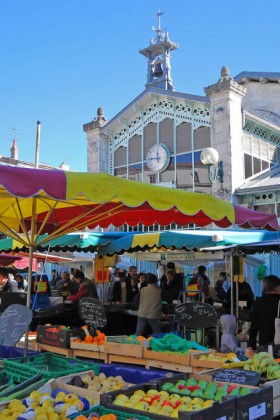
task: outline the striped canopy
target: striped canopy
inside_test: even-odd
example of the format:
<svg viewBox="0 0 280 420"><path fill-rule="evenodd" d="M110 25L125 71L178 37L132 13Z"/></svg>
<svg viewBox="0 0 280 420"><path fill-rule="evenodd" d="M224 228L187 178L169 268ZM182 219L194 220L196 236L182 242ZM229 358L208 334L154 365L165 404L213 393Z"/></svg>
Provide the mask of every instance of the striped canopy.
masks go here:
<svg viewBox="0 0 280 420"><path fill-rule="evenodd" d="M47 233L53 238L87 227L92 228L99 226L105 228L111 225L120 226L125 223L131 226L135 226L139 223L148 226L158 223L162 226L166 226L174 222L179 225L186 225L193 223L199 226L205 226L212 222L219 227L225 228L235 224L244 227L250 227L272 229L279 229L276 216L255 212L218 199L206 194L165 188L137 182L99 173L78 173L59 170L49 170L25 168L0 165L0 231L6 235L32 247L39 243L38 236Z"/></svg>
<svg viewBox="0 0 280 420"><path fill-rule="evenodd" d="M132 253L141 251L168 250L198 251L202 249L207 249L210 251L218 246L220 248L231 246L236 246L242 244L247 244L258 240L261 244L268 239L277 239L280 233L262 230L249 230L240 229L208 230L202 229L200 230L168 231L152 233L138 233L120 238L106 244L101 244L98 248L98 253L103 256L106 255L121 254L125 252Z"/></svg>
<svg viewBox="0 0 280 420"><path fill-rule="evenodd" d="M38 237L37 242L36 251L45 252L43 251L54 252L52 251L59 252L59 251L66 252L68 251L73 252L96 252L99 245L110 243L126 235L131 235L131 233L123 232L73 232L54 239L50 239L49 235L45 234ZM17 252L21 251L25 252L29 249L21 242L12 238L6 238L1 240L0 241L0 252Z"/></svg>

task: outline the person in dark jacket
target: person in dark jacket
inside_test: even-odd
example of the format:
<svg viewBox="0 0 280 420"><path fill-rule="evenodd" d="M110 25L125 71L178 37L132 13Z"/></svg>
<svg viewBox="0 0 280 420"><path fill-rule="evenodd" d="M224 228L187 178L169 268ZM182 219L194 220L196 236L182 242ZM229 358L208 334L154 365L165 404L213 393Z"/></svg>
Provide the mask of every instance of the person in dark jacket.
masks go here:
<svg viewBox="0 0 280 420"><path fill-rule="evenodd" d="M174 288L175 286L178 292L177 296L178 296L180 291L183 289L184 281L184 277L181 273L177 273L176 270L175 265L173 261L169 261L166 266L166 272L162 276L160 279L160 287L163 289L165 289L167 284L167 276L166 274L168 270L173 270L174 272Z"/></svg>
<svg viewBox="0 0 280 420"><path fill-rule="evenodd" d="M243 301L247 302L246 310L250 310L251 309L254 302L254 295L250 285L245 281L243 282L239 282L238 285L238 302ZM226 303L225 305L227 309L230 308L231 296L231 287L230 287L227 293ZM236 282L233 282L233 299L234 307L236 304Z"/></svg>
<svg viewBox="0 0 280 420"><path fill-rule="evenodd" d="M273 343L275 331L275 318L277 317L278 305L280 297L280 279L274 275L270 275L263 278L263 287L262 296L254 302L251 319L251 324L249 332L249 338L248 347L251 347L255 350L257 346L257 336L259 333L259 345L265 347L269 344Z"/></svg>
<svg viewBox="0 0 280 420"><path fill-rule="evenodd" d="M61 274L61 280L58 281L56 286L56 290L57 290L63 295L66 297L66 295L75 295L77 292L79 287L77 283L73 280L70 279L70 275L67 271L63 271Z"/></svg>
<svg viewBox="0 0 280 420"><path fill-rule="evenodd" d="M127 303L128 303L132 302L135 297L139 292L138 283L138 277L136 276L131 276L131 287L127 296L127 300L126 298Z"/></svg>
<svg viewBox="0 0 280 420"><path fill-rule="evenodd" d="M78 270L77 270L74 275L74 279L75 281L78 285L78 290L76 294L67 297L66 300L68 300L72 302L78 302L81 298L86 297L98 298L98 296L95 284L90 280L86 278L85 277L82 271Z"/></svg>
<svg viewBox="0 0 280 420"><path fill-rule="evenodd" d="M176 274L175 270L171 269L167 269L165 274L166 278L166 282L163 283L161 288L162 290L162 300L168 304L172 304L174 300L178 300L180 289L177 282L175 278Z"/></svg>

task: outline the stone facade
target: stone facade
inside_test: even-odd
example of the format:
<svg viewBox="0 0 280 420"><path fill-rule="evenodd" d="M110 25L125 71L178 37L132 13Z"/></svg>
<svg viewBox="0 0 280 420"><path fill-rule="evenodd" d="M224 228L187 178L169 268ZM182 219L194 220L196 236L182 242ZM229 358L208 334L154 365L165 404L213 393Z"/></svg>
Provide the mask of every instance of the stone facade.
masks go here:
<svg viewBox="0 0 280 420"><path fill-rule="evenodd" d="M242 142L242 121L241 102L246 93L246 89L241 86L229 77L223 77L214 85L205 88L205 94L209 97L210 101L211 131L211 146L217 150L219 154L219 159L223 162L224 180L223 187L231 194L241 185L244 179L244 172ZM214 194L218 192L219 186L217 183L213 183L213 190Z"/></svg>
<svg viewBox="0 0 280 420"><path fill-rule="evenodd" d="M84 125L88 144L88 171L104 172L139 181L200 192L208 192L225 199L235 201L252 208L257 205L244 186L257 176L268 171L280 162L280 73L244 72L231 79L228 67L223 67L218 82L205 88L205 96L198 96L175 92L171 86L156 87L155 81L171 79L169 67L161 66L162 72L167 71L167 75L156 71L157 58L155 53L149 62L148 80L144 91L114 117L110 121L106 120L103 114L99 114L91 123ZM223 184L216 180L211 184L208 175L208 170L200 161L201 150L208 147L214 147L219 153L219 168L223 168ZM163 143L169 152L170 164L161 171L151 171L147 164L146 156L152 145ZM164 39L160 37L154 41L149 48L141 50L141 54L147 55L151 48L164 56ZM277 193L275 200L275 206L280 200ZM168 53L168 61L172 50L170 46ZM210 169L215 173L217 165Z"/></svg>

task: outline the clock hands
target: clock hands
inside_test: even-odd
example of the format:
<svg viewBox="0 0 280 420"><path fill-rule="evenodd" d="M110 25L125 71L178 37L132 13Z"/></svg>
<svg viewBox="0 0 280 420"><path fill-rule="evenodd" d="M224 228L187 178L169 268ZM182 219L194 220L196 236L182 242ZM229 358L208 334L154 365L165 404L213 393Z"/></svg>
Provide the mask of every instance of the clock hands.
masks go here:
<svg viewBox="0 0 280 420"><path fill-rule="evenodd" d="M151 157L146 160L157 160L158 163L160 159L159 157L159 153L157 151L156 155L158 156L154 157Z"/></svg>

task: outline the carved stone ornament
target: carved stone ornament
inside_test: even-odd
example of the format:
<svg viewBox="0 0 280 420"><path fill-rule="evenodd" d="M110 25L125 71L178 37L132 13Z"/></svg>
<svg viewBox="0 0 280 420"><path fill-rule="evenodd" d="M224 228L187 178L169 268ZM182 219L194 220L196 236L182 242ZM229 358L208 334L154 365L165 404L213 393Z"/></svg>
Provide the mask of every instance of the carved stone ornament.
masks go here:
<svg viewBox="0 0 280 420"><path fill-rule="evenodd" d="M214 121L220 121L228 117L228 111L227 107L221 105L214 108Z"/></svg>

